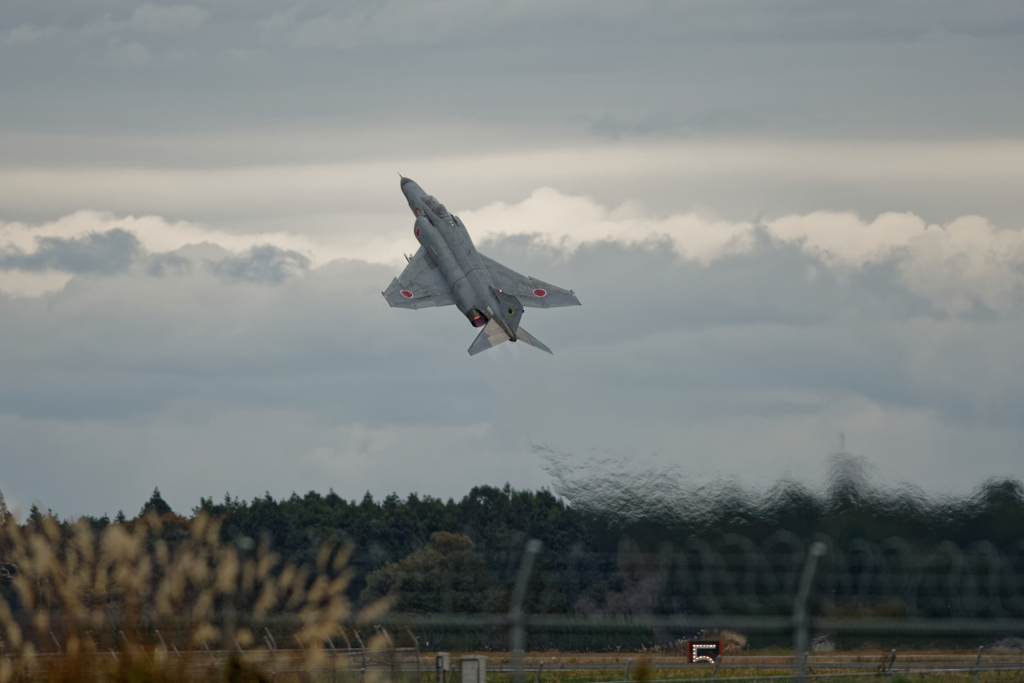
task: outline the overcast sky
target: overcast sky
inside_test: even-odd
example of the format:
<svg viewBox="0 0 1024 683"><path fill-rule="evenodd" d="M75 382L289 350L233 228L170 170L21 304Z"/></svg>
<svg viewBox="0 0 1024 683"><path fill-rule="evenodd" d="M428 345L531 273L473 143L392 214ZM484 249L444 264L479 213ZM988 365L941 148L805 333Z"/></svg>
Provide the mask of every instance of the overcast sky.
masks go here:
<svg viewBox="0 0 1024 683"><path fill-rule="evenodd" d="M690 486L724 478L756 488L784 477L816 484L841 433L881 481L909 482L931 492L966 491L993 475L1024 478L1024 5L1018 2L747 2L680 0L657 2L450 0L444 2L219 0L186 4L63 0L3 3L0 20L0 491L23 511L35 501L64 515L136 512L155 486L181 512L208 496L323 492L460 496L475 484L553 487L624 473ZM509 343L474 358L466 352L476 333L454 309L390 310L380 294L417 247L397 172L414 179L463 218L481 251L526 274L575 290L582 308L528 311L522 324L556 355Z"/></svg>

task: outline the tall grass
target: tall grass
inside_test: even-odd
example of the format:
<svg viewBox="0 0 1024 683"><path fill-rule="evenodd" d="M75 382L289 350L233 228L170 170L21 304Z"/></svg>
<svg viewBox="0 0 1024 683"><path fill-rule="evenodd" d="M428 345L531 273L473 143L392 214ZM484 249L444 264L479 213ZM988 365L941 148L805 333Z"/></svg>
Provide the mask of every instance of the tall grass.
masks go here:
<svg viewBox="0 0 1024 683"><path fill-rule="evenodd" d="M201 514L188 523L187 535L171 548L162 536L163 522L153 513L125 524L111 524L97 536L85 520L64 527L49 515L21 527L7 514L0 529L3 588L0 593L0 681L192 681L224 676L229 680L261 680L271 668L282 666L275 641L285 638L299 647L302 654L285 662L287 668L309 671L323 665L330 639L340 636L346 620L365 621L382 613L387 606L383 600L354 615L345 591L353 574L346 565L352 547L323 544L312 566L283 563L265 538L249 549L220 541L219 522ZM231 655L214 656L216 649Z"/></svg>

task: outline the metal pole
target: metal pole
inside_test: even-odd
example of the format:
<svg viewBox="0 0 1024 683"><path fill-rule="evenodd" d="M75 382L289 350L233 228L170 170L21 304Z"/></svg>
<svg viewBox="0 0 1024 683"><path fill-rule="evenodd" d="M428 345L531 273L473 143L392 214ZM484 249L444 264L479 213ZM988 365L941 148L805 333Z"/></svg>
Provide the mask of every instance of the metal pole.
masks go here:
<svg viewBox="0 0 1024 683"><path fill-rule="evenodd" d="M508 617L510 624L510 645L512 652L512 677L513 683L523 683L523 651L525 644L525 621L523 607L524 600L536 556L542 548L542 542L537 539L531 539L526 542L523 556L513 592Z"/></svg>
<svg viewBox="0 0 1024 683"><path fill-rule="evenodd" d="M793 606L794 648L794 678L797 683L806 683L806 671L807 651L809 640L809 625L808 602L818 561L820 557L824 555L827 549L824 543L817 541L811 545L801 577L798 589Z"/></svg>
<svg viewBox="0 0 1024 683"><path fill-rule="evenodd" d="M353 631L360 646L361 652L361 667L360 680L361 682L365 680L366 674L367 662L366 649L358 631Z"/></svg>
<svg viewBox="0 0 1024 683"><path fill-rule="evenodd" d="M624 683L629 681L630 670L632 662L632 658L628 658L626 665L623 679Z"/></svg>
<svg viewBox="0 0 1024 683"><path fill-rule="evenodd" d="M272 682L276 680L277 666L277 649L276 642L273 637L268 628L265 628L264 640L270 650L273 669L271 677Z"/></svg>
<svg viewBox="0 0 1024 683"><path fill-rule="evenodd" d="M984 646L979 646L979 647L974 665L974 683L978 683L979 675L979 671L978 671L980 663Z"/></svg>
<svg viewBox="0 0 1024 683"><path fill-rule="evenodd" d="M344 628L343 627L340 633L345 642L346 646L346 658L345 663L346 667L345 676L346 683L350 683L351 679L352 651L351 643L347 636Z"/></svg>
<svg viewBox="0 0 1024 683"><path fill-rule="evenodd" d="M412 640L415 650L415 661L416 677L415 679L416 683L421 683L421 677L420 658L421 656L417 637L412 632L409 628L406 628L407 633Z"/></svg>
<svg viewBox="0 0 1024 683"><path fill-rule="evenodd" d="M329 636L326 641L330 648L332 653L331 659L332 665L332 678L331 676L332 683L337 683L337 650L333 642Z"/></svg>

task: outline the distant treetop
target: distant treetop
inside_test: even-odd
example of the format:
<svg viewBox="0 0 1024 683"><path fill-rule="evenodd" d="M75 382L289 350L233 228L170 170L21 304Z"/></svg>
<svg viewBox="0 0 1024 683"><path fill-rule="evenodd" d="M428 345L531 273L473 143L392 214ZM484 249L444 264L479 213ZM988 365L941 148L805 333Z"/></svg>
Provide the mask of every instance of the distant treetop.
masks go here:
<svg viewBox="0 0 1024 683"><path fill-rule="evenodd" d="M155 487L149 500L143 506L139 514L140 518L152 510L158 517L168 513L173 514L173 510L163 499L157 487Z"/></svg>

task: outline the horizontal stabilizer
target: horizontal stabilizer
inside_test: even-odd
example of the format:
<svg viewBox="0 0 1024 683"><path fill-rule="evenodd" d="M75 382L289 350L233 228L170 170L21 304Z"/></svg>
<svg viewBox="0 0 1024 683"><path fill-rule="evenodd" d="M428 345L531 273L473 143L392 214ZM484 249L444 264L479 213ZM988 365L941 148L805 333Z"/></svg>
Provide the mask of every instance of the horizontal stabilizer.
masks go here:
<svg viewBox="0 0 1024 683"><path fill-rule="evenodd" d="M540 342L521 327L518 328L517 333L518 340L526 343L548 353L553 355L553 352L547 346Z"/></svg>
<svg viewBox="0 0 1024 683"><path fill-rule="evenodd" d="M509 338L504 329L495 321L492 318L483 328L476 339L471 346L468 351L470 355L475 355L481 352L508 340Z"/></svg>

